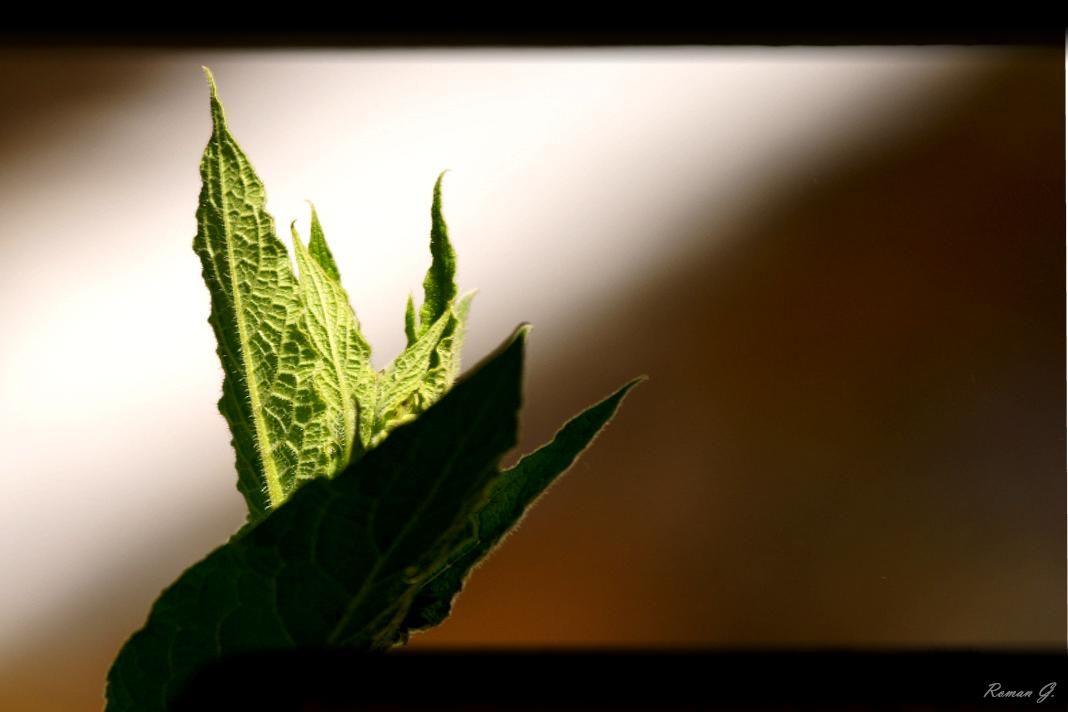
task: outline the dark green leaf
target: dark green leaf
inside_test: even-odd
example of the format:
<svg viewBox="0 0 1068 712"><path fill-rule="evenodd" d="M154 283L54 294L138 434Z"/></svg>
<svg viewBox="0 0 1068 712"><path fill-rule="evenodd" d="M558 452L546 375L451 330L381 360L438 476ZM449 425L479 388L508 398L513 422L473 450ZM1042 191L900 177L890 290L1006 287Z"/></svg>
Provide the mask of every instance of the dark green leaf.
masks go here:
<svg viewBox="0 0 1068 712"><path fill-rule="evenodd" d="M461 591L465 579L476 564L492 551L506 534L513 530L536 499L564 472L571 466L613 416L627 392L643 379L639 378L631 381L610 396L571 419L549 443L525 457L495 480L488 497L469 523L470 540L462 542L451 553L447 562L419 592L409 612L405 627L416 630L437 625L449 615L453 599Z"/></svg>
<svg viewBox="0 0 1068 712"><path fill-rule="evenodd" d="M282 505L185 572L156 602L145 626L126 643L108 675L108 712L161 712L197 668L222 656L249 651L335 645L367 650L382 650L406 638L404 623L415 595L466 536L466 526L497 476L500 457L515 444L526 327L521 327L514 337L415 421L394 431L386 441L333 478L318 478L302 486ZM264 684L285 671L264 671Z"/></svg>

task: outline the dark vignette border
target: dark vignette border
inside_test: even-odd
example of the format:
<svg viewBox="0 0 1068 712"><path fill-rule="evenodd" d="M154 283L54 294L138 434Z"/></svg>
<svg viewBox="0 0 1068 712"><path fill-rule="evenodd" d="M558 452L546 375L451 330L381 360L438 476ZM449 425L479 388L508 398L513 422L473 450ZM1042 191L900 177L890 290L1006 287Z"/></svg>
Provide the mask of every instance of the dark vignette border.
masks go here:
<svg viewBox="0 0 1068 712"><path fill-rule="evenodd" d="M411 651L377 655L321 650L246 655L205 668L187 688L178 703L178 710L233 709L313 710L486 709L691 709L708 705L756 706L899 705L980 706L999 709L1038 704L1040 695L1050 708L1062 708L1068 699L1068 654L1061 652L988 652L969 650L869 652L850 650L790 651L731 650L646 652L618 650L575 652L490 650L448 653ZM1031 692L1029 697L997 697L995 691ZM262 671L279 670L267 685Z"/></svg>
<svg viewBox="0 0 1068 712"><path fill-rule="evenodd" d="M1064 24L1036 20L1016 21L1002 14L946 20L927 12L917 13L914 21L867 11L858 18L839 14L823 20L807 11L785 16L777 12L755 19L738 18L741 6L681 12L659 7L616 8L586 15L574 8L554 15L543 8L516 8L514 13L438 11L402 13L362 5L339 16L337 10L316 12L304 7L299 13L268 10L228 17L213 10L155 15L83 13L81 18L65 13L47 21L13 17L0 26L0 42L7 48L43 47L214 48L383 48L682 46L988 45L1064 46Z"/></svg>

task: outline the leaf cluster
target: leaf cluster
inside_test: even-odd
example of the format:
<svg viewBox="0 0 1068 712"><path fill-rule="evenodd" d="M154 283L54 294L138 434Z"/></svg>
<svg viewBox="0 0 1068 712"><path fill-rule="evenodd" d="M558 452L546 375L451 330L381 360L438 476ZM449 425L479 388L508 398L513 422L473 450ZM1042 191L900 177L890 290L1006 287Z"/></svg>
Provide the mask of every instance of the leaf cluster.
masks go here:
<svg viewBox="0 0 1068 712"><path fill-rule="evenodd" d="M247 523L228 541L183 573L156 601L145 624L122 648L107 677L108 712L165 710L198 667L242 652L339 646L375 652L406 642L410 633L443 622L471 570L516 526L529 507L575 460L610 419L636 379L569 421L550 442L503 471L499 461L517 442L524 346L529 327L522 326L493 354L459 380L461 344L473 292L458 298L455 255L441 211L441 176L435 184L431 212L431 265L424 280L424 300L418 312L410 296L405 313L406 348L387 368L376 371L313 206L307 245L291 225L297 274L266 210L263 185L228 129L214 82L209 74L213 131L201 162L202 182L194 243L211 297L211 323L225 377L219 409L231 428L240 490L249 506Z"/></svg>

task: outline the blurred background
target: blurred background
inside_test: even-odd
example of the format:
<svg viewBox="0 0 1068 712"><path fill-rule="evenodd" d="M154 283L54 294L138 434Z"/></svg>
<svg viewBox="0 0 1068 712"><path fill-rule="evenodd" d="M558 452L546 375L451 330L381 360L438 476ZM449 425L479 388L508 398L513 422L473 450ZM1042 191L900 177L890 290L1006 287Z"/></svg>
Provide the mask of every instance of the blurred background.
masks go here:
<svg viewBox="0 0 1068 712"><path fill-rule="evenodd" d="M243 520L227 426L215 408L222 383L199 263L191 249L201 153L211 130L202 64L215 74L233 132L263 179L280 233L291 220L307 235L307 199L314 200L379 368L401 351L406 294L422 292L433 180L445 168L444 208L458 256L460 289L478 288L464 354L472 365L524 321L532 322L520 452L546 441L567 418L635 375L648 374L603 435L471 580L445 625L411 640L414 647L488 646L978 648L1064 650L1066 634L1064 56L1060 49L904 47L889 48L260 51L4 50L0 56L0 340L0 542L0 710L99 710L107 667L163 587L237 528Z"/></svg>

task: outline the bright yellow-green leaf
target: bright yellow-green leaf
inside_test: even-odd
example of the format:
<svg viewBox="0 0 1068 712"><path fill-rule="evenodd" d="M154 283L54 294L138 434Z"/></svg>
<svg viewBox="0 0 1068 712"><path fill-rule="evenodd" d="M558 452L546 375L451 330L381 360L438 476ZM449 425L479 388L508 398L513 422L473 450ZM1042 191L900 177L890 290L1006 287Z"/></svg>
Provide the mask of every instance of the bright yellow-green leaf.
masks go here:
<svg viewBox="0 0 1068 712"><path fill-rule="evenodd" d="M453 317L451 310L442 314L434 324L396 359L379 377L374 437L372 446L384 438L390 429L415 417L418 413L413 411L412 399L418 398L419 392L425 381L430 365L430 361L446 327Z"/></svg>
<svg viewBox="0 0 1068 712"><path fill-rule="evenodd" d="M227 128L223 109L209 72L213 131L201 162L202 187L197 214L198 230L193 245L202 262L203 276L212 297L210 321L218 341L218 353L224 372L223 395L218 407L230 426L237 458L238 487L247 500L251 520L282 503L300 480L315 476L320 457L324 403L313 381L319 359L306 330L300 295L285 247L275 234L273 218L265 211L264 187Z"/></svg>
<svg viewBox="0 0 1068 712"><path fill-rule="evenodd" d="M339 274L327 247L316 212L312 206L311 232L312 238L309 247L305 247L296 231L295 226L291 226L300 279L301 294L310 336L319 355L320 367L316 372L316 382L326 402L325 420L329 426L328 436L323 441L324 455L331 464L329 469L335 470L348 464L356 447L358 456L370 445L376 399L376 374L370 362L370 347L360 332L358 321L339 279Z"/></svg>

